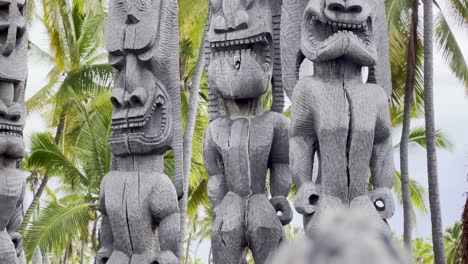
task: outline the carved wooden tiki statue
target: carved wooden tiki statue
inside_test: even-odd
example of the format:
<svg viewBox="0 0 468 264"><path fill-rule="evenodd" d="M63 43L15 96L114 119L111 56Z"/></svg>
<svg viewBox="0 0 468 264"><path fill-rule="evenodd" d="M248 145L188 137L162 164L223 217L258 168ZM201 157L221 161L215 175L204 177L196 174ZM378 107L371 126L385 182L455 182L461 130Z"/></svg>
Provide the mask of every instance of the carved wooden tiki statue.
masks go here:
<svg viewBox="0 0 468 264"><path fill-rule="evenodd" d="M22 239L19 231L23 218L22 205L26 178L23 172L17 170L17 162L24 156L23 131L25 112L24 96L27 76L27 39L25 15L26 0L0 0L0 128L0 263L17 264L26 264L22 247Z"/></svg>
<svg viewBox="0 0 468 264"><path fill-rule="evenodd" d="M101 187L101 209L103 216L101 231L101 248L98 253L98 263L123 264L178 263L179 217L178 198L183 195L182 163L182 148L180 102L178 41L178 9L176 0L110 0L107 34L107 48L109 52L109 60L115 69L115 78L111 99L113 105L112 130L109 143L113 156L112 170L103 180ZM163 156L171 148L173 149L176 167L173 182L164 172Z"/></svg>
<svg viewBox="0 0 468 264"><path fill-rule="evenodd" d="M262 264L280 244L284 236L282 225L288 224L292 217L292 211L286 198L290 190L291 181L288 165L288 121L281 113L283 109L283 95L281 84L281 74L279 46L281 1L275 0L211 0L210 5L211 16L207 24L207 63L210 91L210 117L212 121L205 132L204 145L204 161L210 178L208 184L208 195L215 208L212 226L212 250L215 264L233 264L246 263L246 250L251 249L256 264ZM268 90L271 83L273 89L273 111L264 111L262 105L262 97ZM270 192L266 189L269 172Z"/></svg>
<svg viewBox="0 0 468 264"><path fill-rule="evenodd" d="M328 208L352 207L361 209L371 218L387 220L394 214L394 202L392 198L391 189L394 177L394 170L390 120L388 100L391 94L388 36L384 0L284 0L283 7L281 40L284 89L292 101L292 111L290 137L290 165L294 183L300 188L295 203L296 210L304 216L305 225L317 218ZM298 79L299 66L306 59L314 63L314 74ZM314 155L318 156L318 176L313 178ZM362 67L369 67L369 76L367 81L363 82Z"/></svg>

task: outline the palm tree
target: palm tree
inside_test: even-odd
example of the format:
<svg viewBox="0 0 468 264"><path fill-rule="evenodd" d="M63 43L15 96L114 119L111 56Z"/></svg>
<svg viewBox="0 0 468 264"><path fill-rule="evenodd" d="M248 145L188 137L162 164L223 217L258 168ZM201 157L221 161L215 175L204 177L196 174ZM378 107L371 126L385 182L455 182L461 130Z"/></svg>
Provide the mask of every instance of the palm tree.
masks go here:
<svg viewBox="0 0 468 264"><path fill-rule="evenodd" d="M81 100L85 101L107 91L112 79L112 69L104 60L107 55L102 49L105 14L100 1L60 0L39 0L40 8L35 9L41 12L36 14L37 18L43 25L46 30L49 41L49 53L30 41L30 59L52 67L47 76L49 82L27 101L26 105L29 112L42 111L49 121L49 127L55 129L55 142L62 147L66 142L65 138L69 113L73 110L68 102L68 90L73 90ZM44 171L41 183L35 193L33 201L27 210L25 220L26 224L37 205L48 183L49 173Z"/></svg>
<svg viewBox="0 0 468 264"><path fill-rule="evenodd" d="M408 177L409 196L412 207L409 212L409 216L412 224L410 227L411 229L415 226L416 216L414 209L416 209L421 213L427 213L428 211L426 204L427 198L427 190L418 182ZM425 150L427 145L425 133L425 128L417 126L412 128L408 133L407 146L408 150L417 149ZM404 124L405 118L404 114L405 108L400 106L399 109L393 109L394 114L391 121L392 127L395 132L400 129ZM393 189L400 204L404 206L402 184L402 177L400 171L395 171L395 180L393 185ZM437 129L436 134L436 138L437 148L443 150L452 150L453 145L443 132ZM420 118L423 114L418 111L413 111L411 114L411 118ZM401 150L402 144L401 142L393 146L396 151Z"/></svg>
<svg viewBox="0 0 468 264"><path fill-rule="evenodd" d="M400 163L403 181L404 220L405 232L404 238L407 248L411 248L411 216L410 218L411 205L409 192L408 161L408 156L407 143L410 127L410 119L412 115L411 105L414 104L415 108L415 112L422 111L424 106L423 97L423 78L422 62L424 55L419 48L422 37L418 30L419 4L419 0L386 0L389 21L391 53L393 90L392 99L392 109L398 109L398 106L402 104L401 100L404 98L405 115L401 141L400 158ZM436 32L436 40L438 47L453 73L464 83L468 90L468 69L462 53L449 25L446 20L443 12L439 9L439 14L437 19ZM467 7L457 0L448 1L457 24L466 24L468 20L467 17ZM406 74L406 82L399 77ZM438 7L437 1L433 1L436 5Z"/></svg>
<svg viewBox="0 0 468 264"><path fill-rule="evenodd" d="M67 146L59 146L52 135L46 132L33 134L31 140L31 152L24 164L27 170L47 170L49 175L57 177L61 184L55 193L64 194L61 198L51 195L49 203L41 209L39 214L36 218L23 228L22 232L26 238L24 245L27 258L30 259L34 252L35 248L39 246L42 252L49 252L66 260L78 255L83 262L86 258L86 252L94 252L97 248L97 223L100 217L98 210L99 187L102 177L110 170L110 152L107 146L107 139L110 132L111 108L108 92L96 97L91 102L83 103L80 98L72 89L68 89L69 99L69 107L74 110L72 115L68 115L66 135ZM79 254L72 254L72 250L79 248Z"/></svg>
<svg viewBox="0 0 468 264"><path fill-rule="evenodd" d="M461 223L457 221L453 226L446 229L445 232L444 238L445 250L447 257L447 263L456 264L462 264L461 253L460 248L461 250L461 238L462 228Z"/></svg>
<svg viewBox="0 0 468 264"><path fill-rule="evenodd" d="M192 186L191 182L196 182L200 187L200 183L207 179L207 175L203 167L202 172L192 176L193 166L193 159L192 154L195 154L195 159L202 163L202 155L201 151L202 137L207 122L206 115L199 114L203 108L198 111L200 107L206 106L206 100L199 105L200 93L200 87L205 64L204 45L204 36L205 22L206 18L202 14L207 13L207 0L203 5L199 2L179 0L180 10L180 16L183 20L180 26L181 41L180 42L180 66L182 97L186 97L188 92L188 102L183 100L183 114L185 122L185 128L183 141L184 155L184 176L185 180L184 189L184 196L179 203L179 207L181 211L180 249L183 248L187 218L187 212L189 197L197 193L198 197L191 197L191 202L198 200L203 199L204 195L199 192L194 192ZM194 42L198 50L198 56L194 65L193 58ZM192 211L196 211L193 207L198 207L198 205L192 205ZM184 102L188 103L184 107ZM194 148L195 144L198 148Z"/></svg>
<svg viewBox="0 0 468 264"><path fill-rule="evenodd" d="M412 241L412 251L414 263L419 264L430 264L434 263L434 259L433 250L432 246L428 243L427 243L425 239L421 238L416 238L416 239Z"/></svg>
<svg viewBox="0 0 468 264"><path fill-rule="evenodd" d="M407 69L407 74L405 87L404 106L404 113L402 131L400 146L400 160L401 182L402 197L404 218L404 242L408 253L411 254L411 248L412 217L411 215L412 207L409 182L410 182L409 176L408 159L408 142L410 133L411 119L411 111L413 92L414 88L417 53L418 49L417 33L419 19L418 16L419 0L412 0L413 4L412 4L410 33L408 42Z"/></svg>
<svg viewBox="0 0 468 264"><path fill-rule="evenodd" d="M442 226L438 178L435 132L433 93L433 37L434 33L432 0L424 0L424 92L425 90L424 96L427 150L427 163L428 175L429 197L430 209L431 213L432 237L434 250L435 264L442 264L446 263L442 232Z"/></svg>

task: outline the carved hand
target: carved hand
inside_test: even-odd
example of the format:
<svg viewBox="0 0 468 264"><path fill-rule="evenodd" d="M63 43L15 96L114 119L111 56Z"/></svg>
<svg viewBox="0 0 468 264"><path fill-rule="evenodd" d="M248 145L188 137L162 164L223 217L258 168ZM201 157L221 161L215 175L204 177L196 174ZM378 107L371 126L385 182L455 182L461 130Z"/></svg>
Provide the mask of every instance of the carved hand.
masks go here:
<svg viewBox="0 0 468 264"><path fill-rule="evenodd" d="M270 202L273 206L283 226L288 225L292 220L293 216L293 212L288 200L285 197L281 196L277 196L270 199Z"/></svg>
<svg viewBox="0 0 468 264"><path fill-rule="evenodd" d="M383 187L381 188L377 188L373 190L369 193L369 197L378 212L383 219L388 219L392 217L394 213L395 209L395 205L392 194L390 188Z"/></svg>
<svg viewBox="0 0 468 264"><path fill-rule="evenodd" d="M355 61L360 65L367 66L375 65L377 58L376 59L377 54L375 48L371 45L367 45L353 33L346 31L345 35L347 36L348 41L348 45L346 49L345 56Z"/></svg>
<svg viewBox="0 0 468 264"><path fill-rule="evenodd" d="M310 215L315 213L316 209L320 196L319 190L318 186L311 182L307 182L302 185L299 189L295 198L294 203L295 208L297 212L303 215Z"/></svg>

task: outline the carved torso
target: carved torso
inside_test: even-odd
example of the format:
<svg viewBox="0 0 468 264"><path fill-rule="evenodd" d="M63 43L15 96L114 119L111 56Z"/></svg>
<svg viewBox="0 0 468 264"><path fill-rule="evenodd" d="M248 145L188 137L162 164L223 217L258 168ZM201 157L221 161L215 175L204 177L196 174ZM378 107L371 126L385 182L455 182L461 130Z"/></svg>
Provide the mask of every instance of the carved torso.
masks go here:
<svg viewBox="0 0 468 264"><path fill-rule="evenodd" d="M281 144L273 141L276 138L284 138L281 140L287 140L288 121L283 115L268 111L259 116L230 118L228 117L221 117L215 120L208 128L207 133L210 133L216 145L221 158L220 162L224 168L228 190L237 194L243 197L253 194L264 194L266 191L266 179L269 166L270 156L272 144Z"/></svg>
<svg viewBox="0 0 468 264"><path fill-rule="evenodd" d="M349 1L327 0L285 0L283 4L281 43L282 47L283 82L285 90L292 102L290 141L290 166L294 181L299 190L294 203L297 211L304 215L304 225L307 226L311 220L317 225L317 218L330 208L339 208L346 207L357 208L380 224L394 214L394 203L391 191L394 175L392 138L390 133L391 127L388 102L391 90L387 28L384 0L359 0ZM313 75L299 79L298 73L301 63L306 59L314 63ZM366 66L369 70L368 80L363 81L362 68ZM315 180L313 168L318 165L318 174ZM314 158L318 156L318 164L314 164Z"/></svg>
<svg viewBox="0 0 468 264"><path fill-rule="evenodd" d="M390 126L389 117L385 115L385 111L388 107L387 98L381 87L371 84L365 84L357 81L344 83L340 80L324 81L317 77L307 77L300 80L292 98L296 99L298 109L294 111L301 114L294 119L293 123L298 135L302 134L310 136L317 151L319 166L319 173L316 183L322 185L324 193L338 197L345 203L349 203L354 198L367 193L367 181L373 145L380 140L390 135Z"/></svg>
<svg viewBox="0 0 468 264"><path fill-rule="evenodd" d="M132 172L122 172L114 171L107 175L102 184L102 191L104 192L105 212L109 218L110 223L112 227L112 233L114 240L114 249L113 256L110 262L125 259L131 263L148 263L156 258L156 254L159 250L159 246L154 233L150 231L161 223L160 222L174 211L177 211L177 202L171 198L176 195L171 182L165 174L140 171Z"/></svg>

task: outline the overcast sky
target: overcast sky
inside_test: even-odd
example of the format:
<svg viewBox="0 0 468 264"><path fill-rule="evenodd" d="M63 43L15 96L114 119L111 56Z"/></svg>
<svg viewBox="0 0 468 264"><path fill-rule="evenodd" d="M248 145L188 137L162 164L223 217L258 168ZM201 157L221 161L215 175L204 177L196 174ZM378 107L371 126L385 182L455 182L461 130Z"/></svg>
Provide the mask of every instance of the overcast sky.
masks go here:
<svg viewBox="0 0 468 264"><path fill-rule="evenodd" d="M465 199L465 192L468 192L467 174L468 170L468 96L463 86L451 73L438 53L435 59L435 114L436 126L445 133L454 145L454 149L450 152L444 151L438 151L438 165L443 223L445 227L450 226L460 218ZM410 176L427 187L426 155L423 150L410 150ZM29 67L29 79L26 93L27 99L38 91L46 82L46 75L49 69L47 66L30 62ZM29 137L32 132L47 130L45 124L38 113L33 113L28 117L25 129L25 141L29 146ZM431 234L430 215L418 215L417 222L414 235L426 237ZM30 37L32 41L47 50L47 36L36 22L30 30ZM402 234L403 228L402 207L397 207L396 213L390 221L391 228L398 234ZM456 35L466 59L468 57L468 29L457 29ZM292 224L302 225L302 218L297 215ZM208 253L207 247L203 245L203 251L200 255L205 259ZM424 125L422 120L413 121L413 125ZM399 160L398 153L394 154L397 169ZM394 135L394 141L398 143L400 135Z"/></svg>

